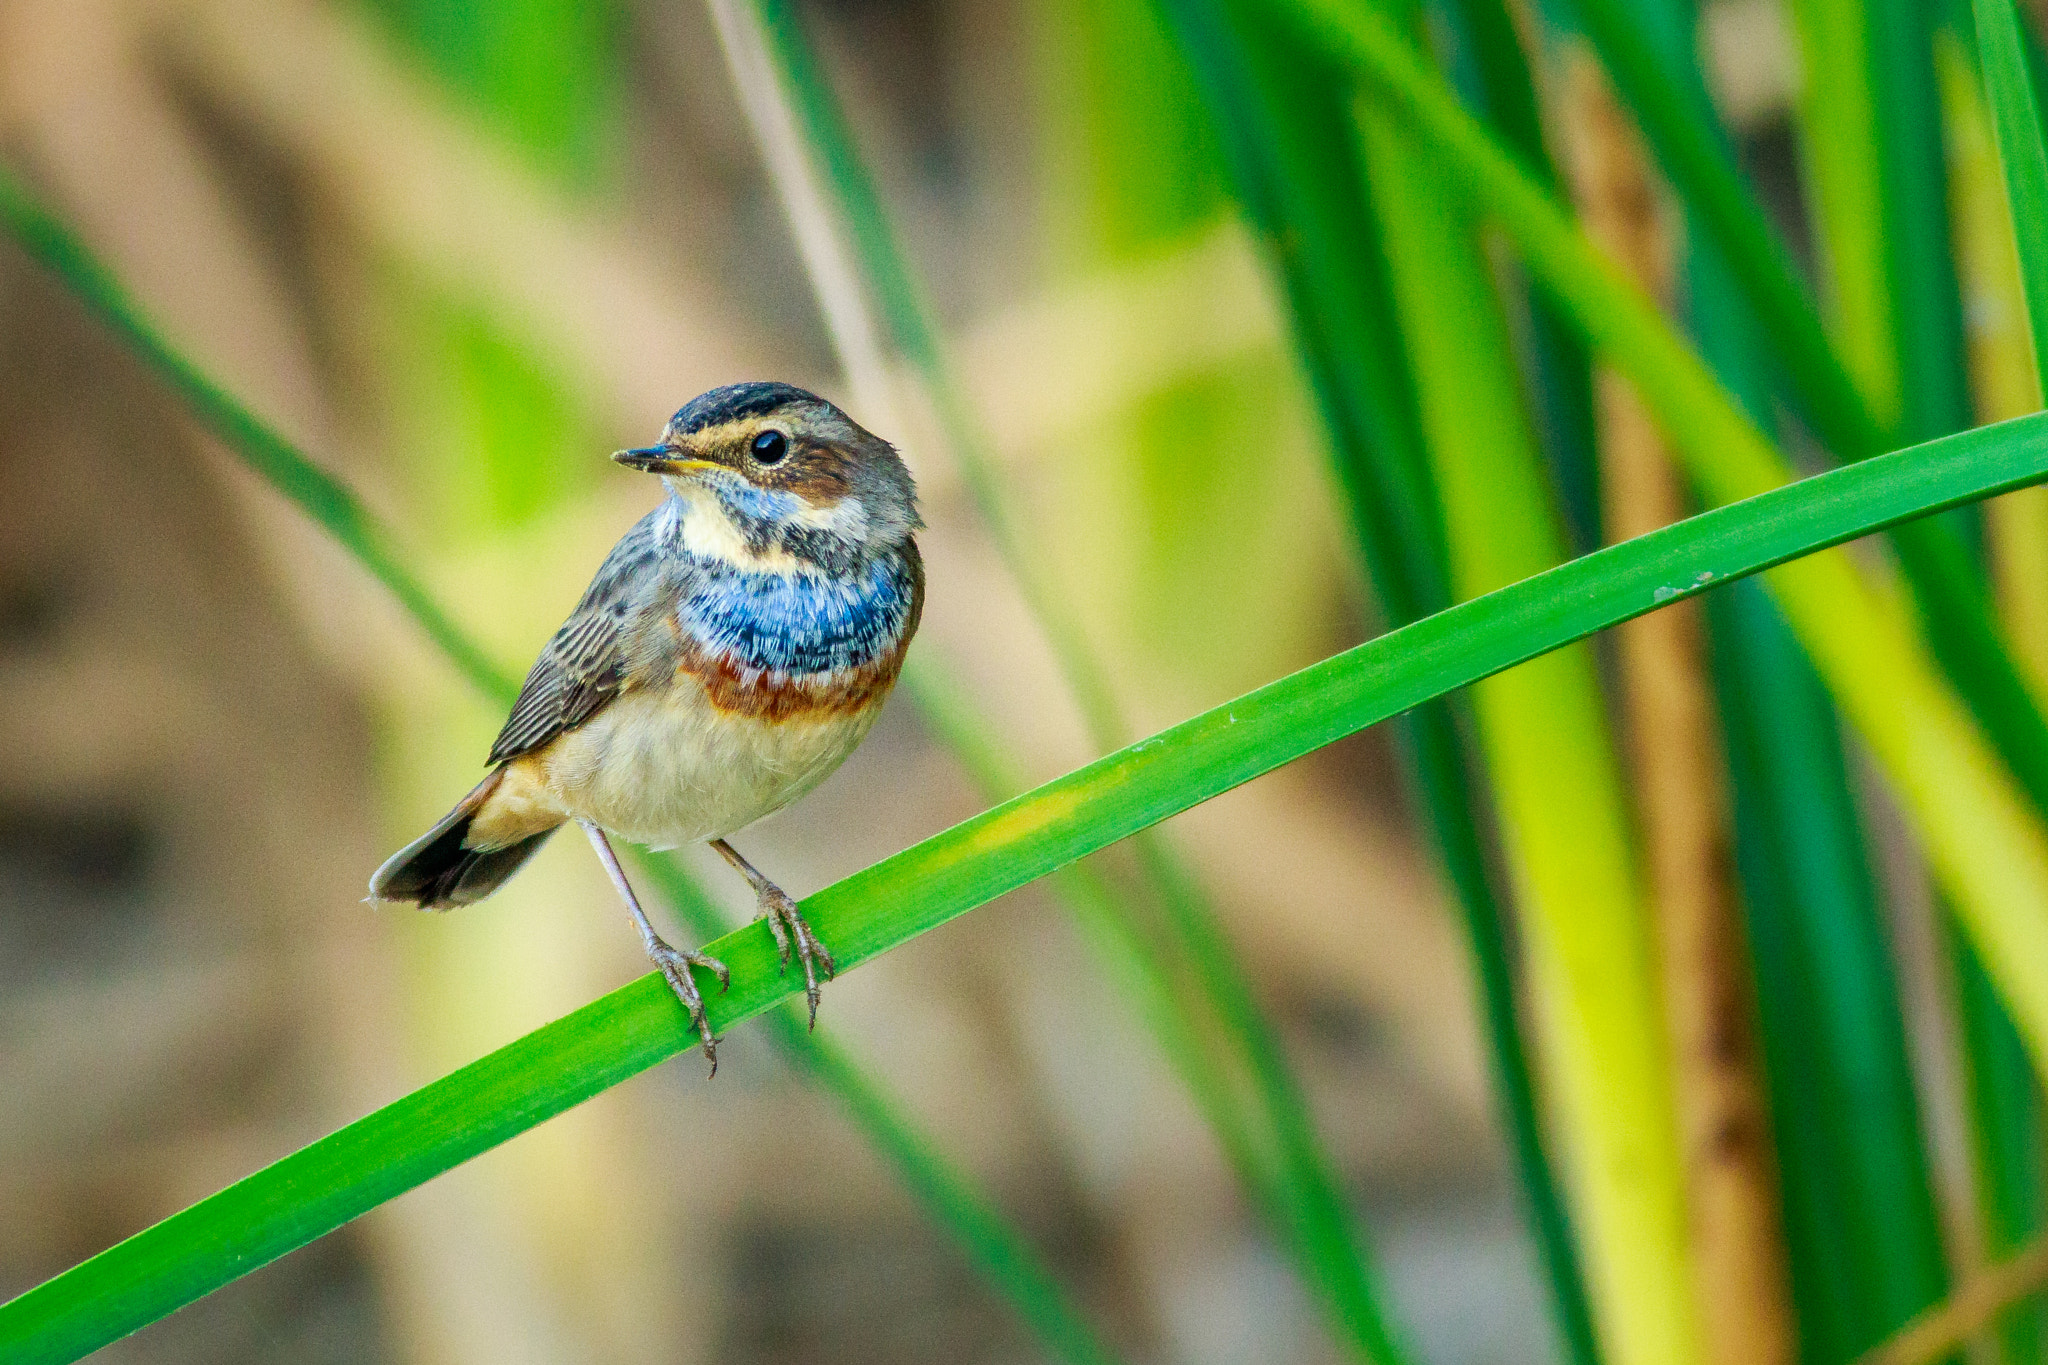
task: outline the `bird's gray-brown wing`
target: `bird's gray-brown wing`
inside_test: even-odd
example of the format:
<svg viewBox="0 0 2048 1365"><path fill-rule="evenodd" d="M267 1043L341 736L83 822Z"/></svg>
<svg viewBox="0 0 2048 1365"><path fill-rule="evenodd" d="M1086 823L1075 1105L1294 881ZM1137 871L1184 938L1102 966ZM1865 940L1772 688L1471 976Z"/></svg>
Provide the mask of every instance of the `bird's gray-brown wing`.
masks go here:
<svg viewBox="0 0 2048 1365"><path fill-rule="evenodd" d="M488 761L496 765L541 747L558 735L588 720L629 684L647 652L642 635L665 592L665 580L656 529L659 508L633 527L612 550L573 613L547 644L530 671L509 716L492 747Z"/></svg>

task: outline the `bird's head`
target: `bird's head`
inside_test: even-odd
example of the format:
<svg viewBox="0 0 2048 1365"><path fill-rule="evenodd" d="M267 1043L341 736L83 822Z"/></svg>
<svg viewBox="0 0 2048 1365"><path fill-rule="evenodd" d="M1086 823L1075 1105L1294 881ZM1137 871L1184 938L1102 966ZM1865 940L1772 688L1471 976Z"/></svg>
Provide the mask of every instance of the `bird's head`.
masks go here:
<svg viewBox="0 0 2048 1365"><path fill-rule="evenodd" d="M692 510L692 520L721 518L753 558L780 551L826 566L900 546L921 525L912 478L892 445L860 427L834 405L800 388L777 382L749 382L713 389L688 402L667 424L657 445L617 452L612 458L628 467L661 475Z"/></svg>

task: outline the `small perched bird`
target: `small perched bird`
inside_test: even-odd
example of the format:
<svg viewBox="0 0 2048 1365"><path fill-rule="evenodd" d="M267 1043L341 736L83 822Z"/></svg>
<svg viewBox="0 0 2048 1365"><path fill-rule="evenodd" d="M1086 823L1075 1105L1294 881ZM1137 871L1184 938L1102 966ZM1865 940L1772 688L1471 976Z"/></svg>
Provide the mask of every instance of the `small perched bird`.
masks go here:
<svg viewBox="0 0 2048 1365"><path fill-rule="evenodd" d="M920 617L924 588L914 483L895 450L828 402L789 384L758 382L716 388L689 402L669 421L657 445L615 453L617 463L662 476L668 496L616 544L573 613L541 653L487 759L493 770L443 819L376 870L370 896L439 910L480 900L502 885L558 827L572 820L584 828L634 921L649 955L688 1010L715 1074L715 1045L691 964L729 980L717 959L672 947L654 931L610 845L607 833L662 849L706 839L750 884L787 968L793 952L802 967L813 1025L821 975L830 980L834 961L790 899L727 844L726 837L804 796L839 766L867 734L896 678Z"/></svg>

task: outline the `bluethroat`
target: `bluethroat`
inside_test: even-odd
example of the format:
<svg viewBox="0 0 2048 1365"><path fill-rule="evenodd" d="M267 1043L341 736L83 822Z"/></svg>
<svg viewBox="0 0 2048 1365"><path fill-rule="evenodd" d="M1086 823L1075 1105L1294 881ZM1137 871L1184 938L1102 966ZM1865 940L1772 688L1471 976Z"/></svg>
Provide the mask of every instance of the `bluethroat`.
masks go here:
<svg viewBox="0 0 2048 1365"><path fill-rule="evenodd" d="M712 389L681 408L652 447L617 452L616 462L662 477L668 497L615 545L577 607L541 653L487 759L492 771L438 823L379 867L370 884L371 897L440 910L481 900L507 880L557 828L574 820L587 834L638 929L648 954L686 1007L715 1073L715 1044L692 965L728 981L725 965L699 952L678 950L657 935L616 858L607 834L663 849L705 839L750 883L787 969L792 953L802 966L812 1022L834 961L789 897L733 850L726 837L799 799L838 767L867 734L896 678L920 617L924 588L914 483L894 449L826 401L788 384L753 382Z"/></svg>

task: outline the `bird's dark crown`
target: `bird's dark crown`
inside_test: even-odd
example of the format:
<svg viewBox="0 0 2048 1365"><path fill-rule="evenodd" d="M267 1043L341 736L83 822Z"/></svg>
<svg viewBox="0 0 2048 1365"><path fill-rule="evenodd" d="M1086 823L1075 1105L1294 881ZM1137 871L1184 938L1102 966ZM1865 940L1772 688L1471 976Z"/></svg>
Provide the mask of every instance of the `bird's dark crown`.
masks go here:
<svg viewBox="0 0 2048 1365"><path fill-rule="evenodd" d="M832 406L806 390L778 381L749 381L714 388L693 399L675 414L668 424L668 433L677 436L699 433L714 427L752 417L761 417L794 405Z"/></svg>

